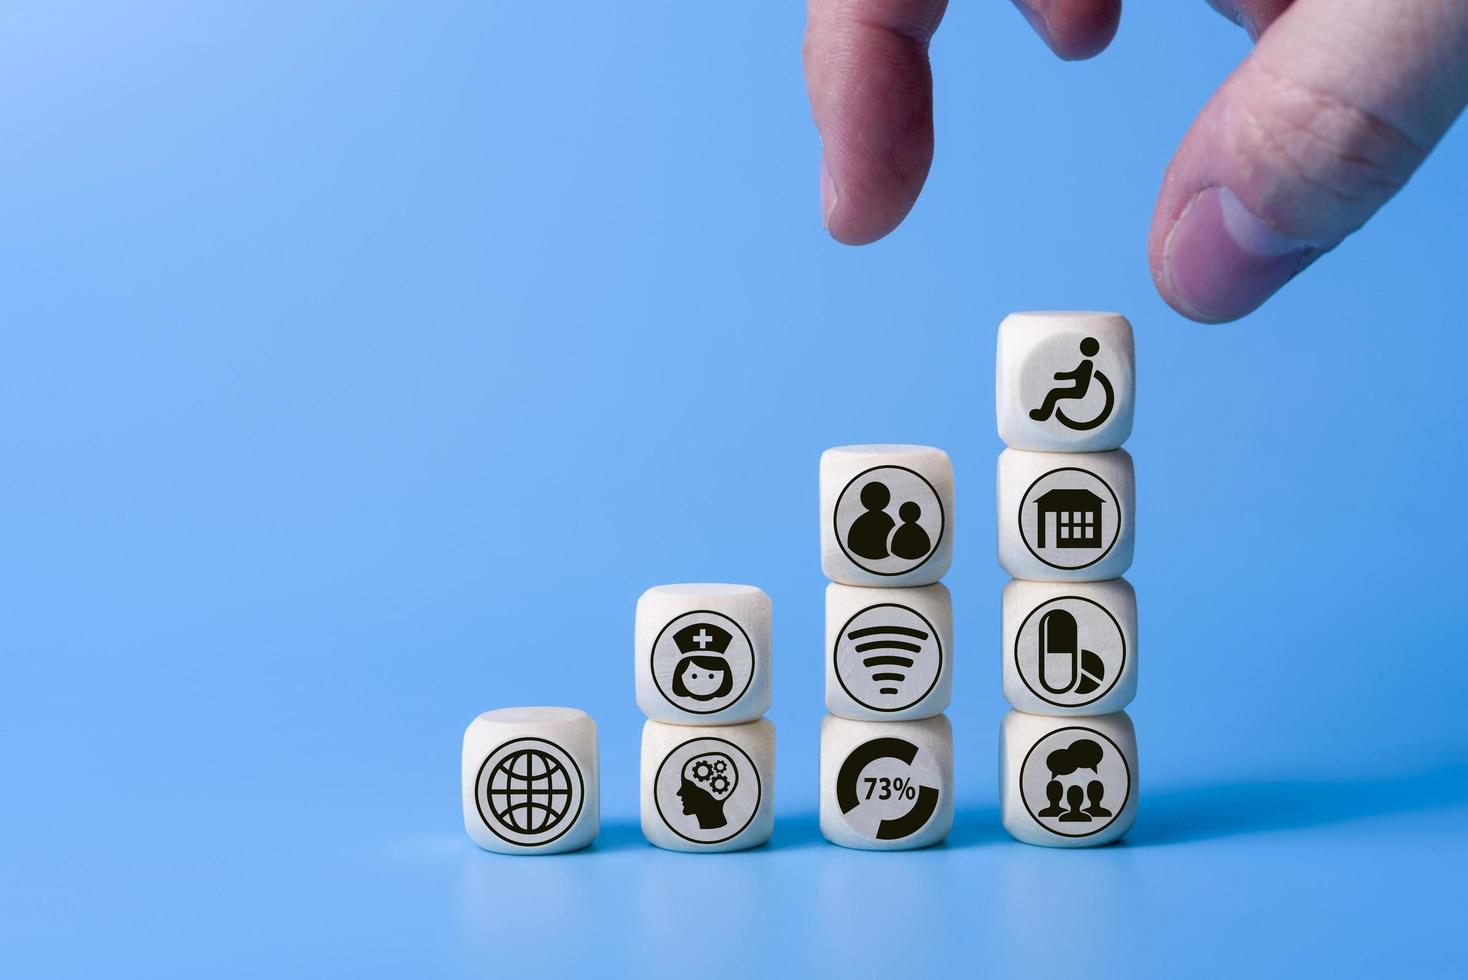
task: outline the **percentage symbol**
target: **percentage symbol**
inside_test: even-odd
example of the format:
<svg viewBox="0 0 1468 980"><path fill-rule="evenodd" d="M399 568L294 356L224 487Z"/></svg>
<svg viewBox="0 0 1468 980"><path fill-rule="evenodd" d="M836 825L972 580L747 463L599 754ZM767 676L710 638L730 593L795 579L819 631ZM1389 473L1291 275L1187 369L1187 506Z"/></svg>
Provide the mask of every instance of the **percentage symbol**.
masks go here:
<svg viewBox="0 0 1468 980"><path fill-rule="evenodd" d="M908 799L915 799L917 795L916 788L912 786L909 779L905 777L898 777L893 780L893 787L896 793L901 797Z"/></svg>

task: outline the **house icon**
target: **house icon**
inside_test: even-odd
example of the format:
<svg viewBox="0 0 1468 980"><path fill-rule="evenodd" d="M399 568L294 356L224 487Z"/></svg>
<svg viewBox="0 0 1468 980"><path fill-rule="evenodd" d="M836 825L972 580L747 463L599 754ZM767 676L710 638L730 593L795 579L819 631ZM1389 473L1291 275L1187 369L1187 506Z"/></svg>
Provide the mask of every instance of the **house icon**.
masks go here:
<svg viewBox="0 0 1468 980"><path fill-rule="evenodd" d="M1042 549L1048 547L1074 549L1101 548L1101 510L1104 500L1089 490L1078 488L1056 488L1036 498L1037 516L1037 546ZM1047 544L1047 534L1052 514L1054 518L1055 532L1052 546Z"/></svg>

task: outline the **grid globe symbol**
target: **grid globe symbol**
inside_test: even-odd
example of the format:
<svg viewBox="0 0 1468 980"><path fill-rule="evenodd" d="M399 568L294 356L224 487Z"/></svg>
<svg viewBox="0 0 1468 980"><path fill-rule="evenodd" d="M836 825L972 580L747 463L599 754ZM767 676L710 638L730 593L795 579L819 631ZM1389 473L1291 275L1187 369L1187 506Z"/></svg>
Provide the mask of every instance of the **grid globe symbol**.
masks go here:
<svg viewBox="0 0 1468 980"><path fill-rule="evenodd" d="M479 773L477 794L481 818L489 829L507 842L528 846L548 843L558 838L575 823L582 806L582 786L580 773L571 757L553 743L539 739L522 739L501 746L485 761Z"/></svg>

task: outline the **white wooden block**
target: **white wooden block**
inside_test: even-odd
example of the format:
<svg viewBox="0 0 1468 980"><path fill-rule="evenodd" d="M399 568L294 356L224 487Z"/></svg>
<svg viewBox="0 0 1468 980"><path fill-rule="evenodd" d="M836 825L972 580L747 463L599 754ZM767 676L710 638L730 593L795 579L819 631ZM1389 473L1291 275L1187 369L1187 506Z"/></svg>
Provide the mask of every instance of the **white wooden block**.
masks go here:
<svg viewBox="0 0 1468 980"><path fill-rule="evenodd" d="M940 583L924 587L897 589L852 587L833 583L826 590L826 706L832 714L845 718L887 721L920 719L940 715L949 704L952 684L952 601L948 589Z"/></svg>
<svg viewBox="0 0 1468 980"><path fill-rule="evenodd" d="M1133 461L1125 450L1083 454L1044 453L1007 449L999 456L997 481L999 562L1015 578L1045 581L1097 581L1121 577L1132 563L1134 540L1135 495Z"/></svg>
<svg viewBox="0 0 1468 980"><path fill-rule="evenodd" d="M561 707L519 707L494 710L478 715L467 728L463 743L461 776L463 812L467 834L483 849L506 854L553 854L585 847L596 837L599 826L599 778L596 725L584 711Z"/></svg>
<svg viewBox="0 0 1468 980"><path fill-rule="evenodd" d="M1058 716L1108 714L1123 709L1134 699L1137 683L1137 610L1135 590L1124 578L1098 582L1055 583L1013 580L1004 588L1002 606L1003 656L1003 691L1011 706L1024 712Z"/></svg>
<svg viewBox="0 0 1468 980"><path fill-rule="evenodd" d="M652 719L683 725L737 724L754 720L765 714L771 703L771 603L767 594L754 586L723 584L660 585L645 592L637 601L635 631L636 700L643 713Z"/></svg>
<svg viewBox="0 0 1468 980"><path fill-rule="evenodd" d="M996 399L999 436L1011 448L1041 451L1094 452L1119 448L1132 432L1135 396L1133 335L1129 322L1119 314L1096 312L1024 312L1010 315L1002 322L998 334Z"/></svg>
<svg viewBox="0 0 1468 980"><path fill-rule="evenodd" d="M742 724L696 727L670 724L649 720L643 730L641 765L641 825L648 842L665 849L694 852L734 851L755 847L768 840L773 830L775 728L767 719Z"/></svg>
<svg viewBox="0 0 1468 980"><path fill-rule="evenodd" d="M943 841L951 829L953 820L954 767L951 723L945 715L914 721L890 722L859 721L827 715L821 725L820 830L833 844L867 850L902 850L926 847Z"/></svg>
<svg viewBox="0 0 1468 980"><path fill-rule="evenodd" d="M820 473L822 561L825 577L844 585L903 587L927 585L938 581L947 571L952 561L953 515L953 483L951 462L946 452L932 447L904 445L857 445L831 448L822 455Z"/></svg>
<svg viewBox="0 0 1468 980"><path fill-rule="evenodd" d="M1076 718L1060 718L1010 711L1002 722L1000 787L1003 821L1007 832L1022 842L1058 847L1083 847L1104 845L1122 837L1134 824L1138 801L1137 747L1133 724L1125 712Z"/></svg>

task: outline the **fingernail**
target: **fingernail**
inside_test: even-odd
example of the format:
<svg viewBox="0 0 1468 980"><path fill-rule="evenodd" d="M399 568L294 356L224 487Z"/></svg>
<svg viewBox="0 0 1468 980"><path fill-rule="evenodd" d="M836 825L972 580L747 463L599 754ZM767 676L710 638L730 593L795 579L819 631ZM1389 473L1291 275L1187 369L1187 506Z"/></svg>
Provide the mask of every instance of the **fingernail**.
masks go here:
<svg viewBox="0 0 1468 980"><path fill-rule="evenodd" d="M838 201L838 195L824 152L821 157L820 176L820 188L823 225L829 230L831 218L836 208Z"/></svg>
<svg viewBox="0 0 1468 980"><path fill-rule="evenodd" d="M1184 210L1166 240L1163 252L1162 278L1171 298L1190 316L1207 321L1233 320L1254 310L1295 275L1308 261L1315 247L1278 234L1249 212L1234 192L1225 187L1210 187L1197 194Z"/></svg>

